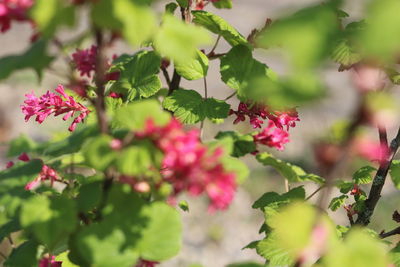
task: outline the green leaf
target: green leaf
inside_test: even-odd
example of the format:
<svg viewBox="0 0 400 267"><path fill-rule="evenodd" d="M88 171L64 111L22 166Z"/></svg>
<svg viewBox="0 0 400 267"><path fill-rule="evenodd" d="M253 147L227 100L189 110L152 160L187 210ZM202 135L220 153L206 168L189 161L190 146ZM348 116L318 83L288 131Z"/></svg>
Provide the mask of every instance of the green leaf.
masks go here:
<svg viewBox="0 0 400 267"><path fill-rule="evenodd" d="M257 254L258 254L268 260L270 265L273 266L290 266L293 262L287 250L283 249L279 247L275 236L271 234L265 239L260 241L259 241L256 248Z"/></svg>
<svg viewBox="0 0 400 267"><path fill-rule="evenodd" d="M170 120L170 113L163 111L157 101L153 100L143 100L145 101L135 102L127 105L119 109L115 112L115 122L119 124L120 126L129 128L130 130L137 131L144 130L146 122L150 119L158 126L163 126L167 124Z"/></svg>
<svg viewBox="0 0 400 267"><path fill-rule="evenodd" d="M163 107L166 109L174 112L174 116L178 118L182 122L188 124L193 124L202 121L206 118L211 119L222 119L228 116L230 106L223 101L217 100L211 98L203 99L200 94L193 90L188 90L180 89L174 91L171 95L166 97L163 102Z"/></svg>
<svg viewBox="0 0 400 267"><path fill-rule="evenodd" d="M21 230L21 227L17 219L13 219L4 224L0 227L0 242L2 242L4 238L5 238L11 235L10 234Z"/></svg>
<svg viewBox="0 0 400 267"><path fill-rule="evenodd" d="M71 154L76 153L80 151L85 141L92 137L96 136L99 132L97 126L89 125L90 126L81 127L76 130L70 135L66 138L62 140L57 142L47 143L42 144L37 147L36 151L50 157L58 157L67 154Z"/></svg>
<svg viewBox="0 0 400 267"><path fill-rule="evenodd" d="M328 56L334 43L333 41L338 33L337 18L335 7L336 3L333 1L324 5L318 5L305 8L290 16L278 19L259 36L258 44L262 47L267 48L275 46L281 47L289 53L292 65L296 69L309 69L314 67L320 63L324 58Z"/></svg>
<svg viewBox="0 0 400 267"><path fill-rule="evenodd" d="M332 211L336 211L339 208L345 205L345 202L348 197L347 195L340 195L342 196L335 197L332 199L329 205L329 207Z"/></svg>
<svg viewBox="0 0 400 267"><path fill-rule="evenodd" d="M150 143L142 142L126 148L122 150L118 156L117 163L117 168L120 173L133 176L148 175L152 168L153 167L160 165L160 161L157 165L156 162L155 155L157 151L155 147Z"/></svg>
<svg viewBox="0 0 400 267"><path fill-rule="evenodd" d="M102 28L107 28L116 30L117 29L121 29L123 24L120 20L116 17L114 9L115 0L99 0L92 3L91 16L91 18L95 25Z"/></svg>
<svg viewBox="0 0 400 267"><path fill-rule="evenodd" d="M334 61L340 64L346 68L361 61L362 58L360 54L356 52L352 46L350 45L348 40L344 39L340 41L339 41L335 48L333 50L331 56L333 60Z"/></svg>
<svg viewBox="0 0 400 267"><path fill-rule="evenodd" d="M138 249L142 258L153 261L164 261L176 255L180 251L181 245L182 222L179 214L175 209L164 203L160 202L153 202L151 205L147 206L142 210L141 215L148 218L149 222L141 233L142 237L137 246Z"/></svg>
<svg viewBox="0 0 400 267"><path fill-rule="evenodd" d="M77 207L80 212L87 212L92 210L99 205L102 197L102 186L103 182L101 181L97 181L89 183L82 185L79 189L79 193L76 199L77 203Z"/></svg>
<svg viewBox="0 0 400 267"><path fill-rule="evenodd" d="M390 251L389 255L392 260L393 264L397 267L399 267L400 265L400 243L399 243Z"/></svg>
<svg viewBox="0 0 400 267"><path fill-rule="evenodd" d="M250 172L246 164L240 160L236 158L228 156L224 156L221 160L224 166L225 170L227 170L227 171L235 174L236 182L239 184L243 183L247 177L248 177Z"/></svg>
<svg viewBox="0 0 400 267"><path fill-rule="evenodd" d="M82 149L82 152L85 158L85 162L90 166L98 170L104 171L108 168L115 162L117 155L115 151L109 146L112 140L112 137L105 135L100 136L89 139Z"/></svg>
<svg viewBox="0 0 400 267"><path fill-rule="evenodd" d="M161 88L161 81L158 75L161 62L161 58L153 51L141 51L130 57L125 55L121 58L121 62L114 67L121 71L120 77L117 82L113 84L112 90L123 94L130 101L132 101L139 96L147 98L157 93Z"/></svg>
<svg viewBox="0 0 400 267"><path fill-rule="evenodd" d="M180 204L178 204L181 209L186 212L189 212L189 205L187 201L185 200L183 200L178 203Z"/></svg>
<svg viewBox="0 0 400 267"><path fill-rule="evenodd" d="M29 182L33 181L39 174L42 169L42 162L39 160L32 160L28 162L22 162L16 163L13 167L1 172L0 173L0 207L4 210L6 215L10 217L14 217L19 209L20 205L27 199L32 196L32 192L24 189L25 185Z"/></svg>
<svg viewBox="0 0 400 267"><path fill-rule="evenodd" d="M207 56L201 52L202 51L197 50L197 54L195 58L187 60L183 62L179 63L178 62L175 64L175 68L178 74L188 80L196 80L205 77L207 74L209 61Z"/></svg>
<svg viewBox="0 0 400 267"><path fill-rule="evenodd" d="M37 256L38 244L34 241L30 240L23 243L16 248L12 250L11 254L10 255L7 259L4 265L8 267L22 267L20 266L29 267L33 267L37 266L38 261Z"/></svg>
<svg viewBox="0 0 400 267"><path fill-rule="evenodd" d="M383 267L389 265L388 253L385 245L379 240L373 237L365 231L361 229L353 229L345 236L344 242L338 243L330 248L327 252L322 261L322 265L328 267L346 266L359 267Z"/></svg>
<svg viewBox="0 0 400 267"><path fill-rule="evenodd" d="M68 252L65 252L63 253L59 255L58 254L55 260L57 261L61 261L62 263L62 267L80 267L76 265L71 262L68 257Z"/></svg>
<svg viewBox="0 0 400 267"><path fill-rule="evenodd" d="M109 193L107 205L103 209L101 222L83 227L73 239L72 253L75 253L75 264L83 265L106 266L118 266L125 267L134 266L136 261L139 257L144 259L158 261L167 259L173 256L179 251L181 239L181 224L178 212L171 207L164 203L154 202L151 204L147 204L134 193L129 185L122 185L114 184Z"/></svg>
<svg viewBox="0 0 400 267"><path fill-rule="evenodd" d="M270 77L270 74L266 65L261 63L253 58L251 50L247 46L243 45L237 45L230 50L226 55L221 58L220 65L221 78L227 85L233 89L238 90L242 90L248 86L249 82L254 79L261 77Z"/></svg>
<svg viewBox="0 0 400 267"><path fill-rule="evenodd" d="M400 189L400 160L393 160L389 170L390 175L393 183L396 187L398 189Z"/></svg>
<svg viewBox="0 0 400 267"><path fill-rule="evenodd" d="M7 153L7 157L15 157L19 155L24 152L26 153L31 151L36 147L36 143L26 135L25 134L21 134L20 136L12 140L9 144L9 148Z"/></svg>
<svg viewBox="0 0 400 267"><path fill-rule="evenodd" d="M135 1L127 0L113 0L114 9L115 13L115 17L122 23L122 32L127 41L133 46L139 45L146 41L150 39L155 32L157 28L157 22L156 17L152 10L148 7L135 4Z"/></svg>
<svg viewBox="0 0 400 267"><path fill-rule="evenodd" d="M25 228L34 235L35 238L41 243L45 244L51 252L62 239L65 238L74 231L77 225L77 220L76 209L73 201L64 197L59 197L49 198L42 195L38 195L29 199L22 205L20 219L21 226Z"/></svg>
<svg viewBox="0 0 400 267"><path fill-rule="evenodd" d="M199 27L188 24L171 15L166 14L160 29L154 39L154 45L157 51L164 56L178 63L183 63L196 58L198 46L210 44L211 39L207 31Z"/></svg>
<svg viewBox="0 0 400 267"><path fill-rule="evenodd" d="M189 0L177 0L178 3L180 7L187 8L189 5Z"/></svg>
<svg viewBox="0 0 400 267"><path fill-rule="evenodd" d="M300 182L308 180L313 181L320 183L322 182L321 177L312 174L308 174L300 167L275 158L273 155L266 152L257 155L256 158L259 162L266 166L271 166L277 170L280 174L290 182Z"/></svg>
<svg viewBox="0 0 400 267"><path fill-rule="evenodd" d="M46 54L47 43L43 40L39 40L33 44L30 48L20 55L12 55L0 58L0 80L4 79L10 76L11 73L15 71L29 68L34 70L37 74L40 80L41 78L43 69L47 67L54 58Z"/></svg>
<svg viewBox="0 0 400 267"><path fill-rule="evenodd" d="M179 7L178 6L176 3L172 2L170 3L168 3L165 7L165 12L170 14L174 14L175 10Z"/></svg>
<svg viewBox="0 0 400 267"><path fill-rule="evenodd" d="M384 0L380 1L374 0L376 1L371 1L368 7L367 13L365 30L361 32L359 41L362 45L366 57L377 57L382 60L387 61L395 61L395 56L398 52L398 48L400 44L400 26L400 16L398 16L400 9L400 2L396 0Z"/></svg>
<svg viewBox="0 0 400 267"><path fill-rule="evenodd" d="M204 120L205 116L202 112L202 108L201 108L203 100L202 96L194 90L175 90L172 94L164 99L163 103L163 107L168 110L174 112L174 116L178 118L182 122L188 124L194 124L200 121Z"/></svg>
<svg viewBox="0 0 400 267"><path fill-rule="evenodd" d="M232 0L221 0L213 2L212 1L213 6L220 9L222 8L231 9L232 7Z"/></svg>
<svg viewBox="0 0 400 267"><path fill-rule="evenodd" d="M253 137L251 134L247 134L243 135L237 132L233 131L226 131L222 132L218 132L218 133L215 138L218 139L228 138L232 140L233 144L233 150L231 154L234 157L240 157L253 152L256 150L256 146L254 142Z"/></svg>
<svg viewBox="0 0 400 267"><path fill-rule="evenodd" d="M288 192L281 195L275 192L268 192L264 194L257 200L256 200L252 206L252 208L256 209L258 208L262 209L268 206L273 206L277 207L283 205L283 204L287 204L296 200L304 200L305 198L305 191L303 187L304 186L300 186L292 189Z"/></svg>
<svg viewBox="0 0 400 267"><path fill-rule="evenodd" d="M372 172L376 171L376 168L375 168L371 166L365 166L357 170L353 175L353 181L357 184L368 184L372 182L373 178L371 174L372 174Z"/></svg>
<svg viewBox="0 0 400 267"><path fill-rule="evenodd" d="M234 28L227 22L222 18L216 15L206 11L192 11L194 17L193 22L199 25L204 27L210 31L214 33L223 37L229 44L233 46L240 45L249 45L246 39ZM230 1L223 1L226 3L220 3L227 7L226 2Z"/></svg>
<svg viewBox="0 0 400 267"><path fill-rule="evenodd" d="M53 36L55 32L60 25L66 24L72 27L75 21L75 10L73 5L66 5L66 2L61 0L36 0L33 6L30 11L30 15L33 20L43 36L48 37Z"/></svg>
<svg viewBox="0 0 400 267"><path fill-rule="evenodd" d="M336 187L339 188L339 189L342 194L347 194L354 186L354 182L350 181L348 181L338 180L336 183Z"/></svg>

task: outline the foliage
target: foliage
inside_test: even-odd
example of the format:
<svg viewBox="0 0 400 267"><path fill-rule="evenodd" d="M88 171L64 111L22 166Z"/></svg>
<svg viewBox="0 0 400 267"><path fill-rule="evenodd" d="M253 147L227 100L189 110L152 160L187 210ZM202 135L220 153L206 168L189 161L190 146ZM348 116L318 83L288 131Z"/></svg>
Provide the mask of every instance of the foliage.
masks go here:
<svg viewBox="0 0 400 267"><path fill-rule="evenodd" d="M285 184L285 192L271 191L262 195L251 207L263 213L264 221L259 231L264 237L244 247L255 250L266 265L254 262L237 262L227 266L352 266L373 267L400 266L399 246L380 239L400 233L399 227L379 234L368 228L389 172L397 191L400 187L400 160L393 160L400 143L400 132L389 144L385 125L392 117L388 113L397 111L392 94L384 87L399 84L400 5L397 0L374 0L366 5L365 19L354 21L342 8L342 1L330 0L275 19L249 33L247 38L222 17L207 10L207 4L217 9L234 8L234 0L178 0L167 3L163 12L150 0L29 0L23 1L5 0L0 2L0 34L12 30L13 22L32 23L32 42L24 52L0 57L0 81L23 69L32 69L39 77L63 64L68 68L62 75L66 83L39 96L27 91L21 109L27 123L32 116L41 125L50 115L71 121L70 127L49 140L39 142L22 135L9 142L7 156L11 160L0 174L0 242L12 242L12 250L4 256L4 266L125 266L150 267L177 256L183 244L182 212L207 212L192 209L186 200L176 203L181 194L207 198L209 213L228 209L241 183L250 175L246 162L250 158L261 167L276 171ZM314 103L328 93L320 73L330 60L339 65L339 71L349 71L359 99L355 116L330 133L330 137L314 143L315 166L289 162L282 156L277 157L274 150L283 150L292 138L293 128L302 123L297 107ZM269 48L282 50L288 65L287 74L280 75L255 55ZM207 85L215 66L223 84L233 91L223 99L217 99ZM224 124L225 129L206 142L202 134L207 121ZM329 209L334 212L346 211L350 226L337 225L324 210ZM380 141L372 140L360 134L359 126L378 127ZM132 52L115 56L110 50L117 40L131 46ZM337 170L348 162L354 175L339 179ZM70 41L60 40L59 36L65 25L74 29ZM238 131L228 126L232 115L234 124L248 124L254 130ZM88 14L82 34L75 35L82 14ZM230 45L226 51L216 53L220 39ZM359 156L369 161L367 165L351 160ZM192 81L201 80L205 88L199 88ZM184 89L180 82L185 79L190 89ZM313 184L316 190L309 192L307 184ZM394 222L399 223L397 210L393 215ZM319 201L308 201L318 193Z"/></svg>

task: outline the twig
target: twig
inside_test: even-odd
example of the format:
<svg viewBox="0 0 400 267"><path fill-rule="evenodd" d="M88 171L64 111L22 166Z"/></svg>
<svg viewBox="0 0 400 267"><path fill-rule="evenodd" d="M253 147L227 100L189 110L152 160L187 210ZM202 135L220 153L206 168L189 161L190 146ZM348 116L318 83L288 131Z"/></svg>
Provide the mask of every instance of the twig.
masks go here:
<svg viewBox="0 0 400 267"><path fill-rule="evenodd" d="M15 248L15 245L13 241L11 236L9 236L11 235L7 236L7 238L12 248Z"/></svg>
<svg viewBox="0 0 400 267"><path fill-rule="evenodd" d="M382 239L387 237L395 235L400 234L400 226L388 232L383 232L379 235Z"/></svg>
<svg viewBox="0 0 400 267"><path fill-rule="evenodd" d="M206 77L203 78L204 86L204 98L207 99L208 97L208 90ZM201 121L200 126L200 138L202 138L203 134L204 125L204 121L205 120Z"/></svg>
<svg viewBox="0 0 400 267"><path fill-rule="evenodd" d="M175 68L174 71L172 79L172 82L171 80L168 92L168 95L170 95L172 94L174 90L179 89L180 81L181 81L181 77L177 72Z"/></svg>
<svg viewBox="0 0 400 267"><path fill-rule="evenodd" d="M218 35L218 36L214 45L210 52L209 52L207 56L215 55L214 54L215 49L216 49L221 37L221 35Z"/></svg>
<svg viewBox="0 0 400 267"><path fill-rule="evenodd" d="M3 259L4 257L4 260L7 260L7 256L0 251L0 255Z"/></svg>
<svg viewBox="0 0 400 267"><path fill-rule="evenodd" d="M226 101L233 97L238 93L236 91L230 95L223 100Z"/></svg>
<svg viewBox="0 0 400 267"><path fill-rule="evenodd" d="M399 147L400 143L400 129L399 127L396 137L391 141L390 146L390 155L381 160L381 162L378 171L377 171L372 183L368 198L365 202L365 208L359 215L357 219L356 224L368 225L373 214L375 208L381 196L381 192L385 183L386 178L391 164L394 157ZM380 139L382 143L386 140L384 136L386 131L385 129L384 132L380 133Z"/></svg>
<svg viewBox="0 0 400 267"><path fill-rule="evenodd" d="M309 200L310 199L315 195L322 189L326 186L324 185L323 185L319 187L304 200Z"/></svg>
<svg viewBox="0 0 400 267"><path fill-rule="evenodd" d="M284 179L285 191L285 192L289 192L290 188L289 187L289 181L286 179Z"/></svg>
<svg viewBox="0 0 400 267"><path fill-rule="evenodd" d="M171 87L171 78L170 80L169 74L165 67L162 66L161 69L164 77L169 88Z"/></svg>

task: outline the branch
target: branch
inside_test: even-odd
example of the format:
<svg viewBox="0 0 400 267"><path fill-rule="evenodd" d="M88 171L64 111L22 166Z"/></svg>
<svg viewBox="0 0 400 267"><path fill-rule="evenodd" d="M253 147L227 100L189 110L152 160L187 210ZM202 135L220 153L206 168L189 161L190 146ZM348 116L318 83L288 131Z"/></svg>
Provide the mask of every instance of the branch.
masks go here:
<svg viewBox="0 0 400 267"><path fill-rule="evenodd" d="M395 235L400 234L400 226L388 232L383 232L379 235L382 239L387 237Z"/></svg>
<svg viewBox="0 0 400 267"><path fill-rule="evenodd" d="M390 155L384 158L381 162L378 170L373 180L373 181L368 198L365 203L366 207L359 215L357 219L356 224L367 225L369 224L375 208L381 196L381 192L383 187L385 183L386 177L393 159L400 145L400 127L396 136L390 144ZM381 144L384 144L385 140L386 133L386 129L383 128L379 130L380 136Z"/></svg>
<svg viewBox="0 0 400 267"><path fill-rule="evenodd" d="M94 102L98 121L101 134L102 133L108 133L108 125L106 113L105 96L105 81L106 63L106 59L104 53L104 49L105 47L103 34L100 30L96 30L96 43L98 48L97 52L96 63L96 71L95 82L97 89L96 88L97 97Z"/></svg>
<svg viewBox="0 0 400 267"><path fill-rule="evenodd" d="M175 68L174 71L172 79L169 86L168 95L170 95L172 94L174 90L179 89L181 78L181 77L177 72Z"/></svg>

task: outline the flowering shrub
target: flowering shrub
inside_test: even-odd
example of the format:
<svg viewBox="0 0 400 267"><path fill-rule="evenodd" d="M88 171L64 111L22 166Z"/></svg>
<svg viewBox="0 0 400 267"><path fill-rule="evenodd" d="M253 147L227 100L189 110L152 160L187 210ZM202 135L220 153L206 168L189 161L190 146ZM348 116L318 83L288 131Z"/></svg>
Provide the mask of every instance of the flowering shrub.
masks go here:
<svg viewBox="0 0 400 267"><path fill-rule="evenodd" d="M0 79L5 79L18 70L32 68L41 80L43 72L54 71L57 55L67 68L55 90L49 87L41 97L26 88L25 99L20 108L27 124L32 116L42 128L51 115L69 123L61 129L67 138L37 143L23 135L8 143L7 163L0 174L0 240L11 249L1 253L4 266L93 266L146 267L155 266L177 255L182 247L182 212L190 211L185 197L206 196L209 211L194 210L190 212L223 212L230 207L238 189L249 174L243 156L278 172L286 186L280 192L266 192L251 206L264 215L265 220L259 230L262 239L243 245L247 249L254 249L260 257L259 263L234 263L228 266L348 266L377 267L400 266L400 245L383 239L400 234L399 213L393 210L394 229L387 231L370 226L389 174L396 189L400 189L400 161L395 159L400 142L400 130L389 143L390 128L398 126L397 106L389 89L399 84L400 4L398 0L372 0L366 7L365 19L355 22L343 9L342 1L331 0L305 8L291 15L267 20L245 37L224 19L208 10L233 8L232 0L178 0L167 3L162 15L158 16L152 0L0 0L0 32L7 35L16 22L29 22L33 32L29 48L21 54L0 58ZM292 133L302 122L302 108L319 100L326 95L323 79L319 75L328 62L338 64L339 72L348 73L358 99L352 116L334 126L326 136L314 142L313 155L304 155L303 160L315 159L315 166L298 166L275 156L297 138ZM286 53L289 67L286 75L278 75L268 66L256 58L256 51L280 48ZM218 62L222 82L233 92L218 100L207 85L209 66ZM76 27L84 11L89 27L66 42L59 39L60 32L65 26ZM203 137L206 122L222 124L224 129L210 140ZM113 49L116 42L127 42L132 48L132 52L118 56ZM182 81L202 80L204 87L193 90L183 88ZM338 224L330 212L342 212L349 222L344 225ZM379 139L367 134L369 128L378 129ZM229 48L224 50L218 45L223 39ZM315 114L314 122L320 120L319 114Z"/></svg>

